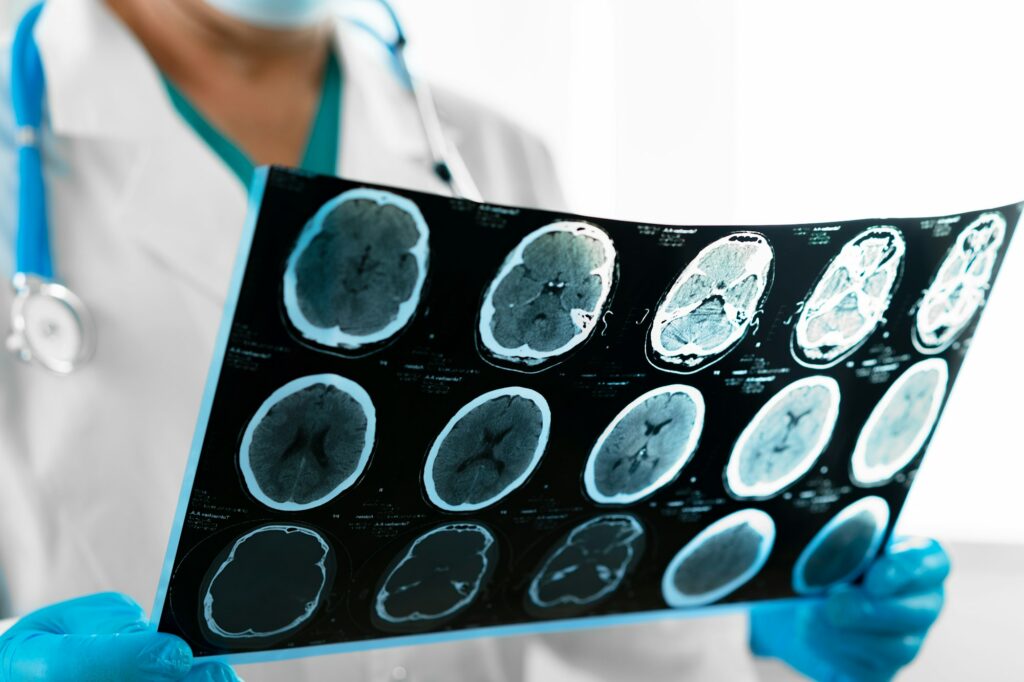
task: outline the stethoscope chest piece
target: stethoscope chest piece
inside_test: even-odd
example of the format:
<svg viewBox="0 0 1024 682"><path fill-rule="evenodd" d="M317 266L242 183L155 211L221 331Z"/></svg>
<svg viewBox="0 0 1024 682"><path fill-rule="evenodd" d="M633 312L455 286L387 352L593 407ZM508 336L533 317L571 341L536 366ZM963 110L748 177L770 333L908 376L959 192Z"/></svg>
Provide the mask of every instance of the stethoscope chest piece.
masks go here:
<svg viewBox="0 0 1024 682"><path fill-rule="evenodd" d="M11 331L6 343L8 349L23 361L39 365L57 374L69 374L89 360L95 350L95 328L90 313L80 298L62 285L35 277L18 274L14 279L15 297L11 310Z"/></svg>

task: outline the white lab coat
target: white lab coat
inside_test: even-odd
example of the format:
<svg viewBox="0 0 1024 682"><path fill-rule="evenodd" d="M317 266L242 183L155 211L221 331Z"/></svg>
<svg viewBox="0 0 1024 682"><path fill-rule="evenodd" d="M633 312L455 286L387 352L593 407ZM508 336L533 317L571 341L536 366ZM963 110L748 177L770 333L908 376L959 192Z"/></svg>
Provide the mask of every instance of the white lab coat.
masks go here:
<svg viewBox="0 0 1024 682"><path fill-rule="evenodd" d="M46 70L50 131L44 141L54 255L58 272L89 305L98 325L98 348L94 361L71 377L58 377L0 354L0 559L17 613L54 601L103 590L126 591L148 609L153 601L246 206L245 191L236 178L176 114L144 49L99 0L48 0L35 32ZM496 682L561 678L561 682L604 680L686 680L742 682L753 677L753 666L746 652L744 619L736 617L662 623L547 636L492 639L321 658L245 668L246 680L408 680ZM426 144L411 100L393 75L381 49L355 29L340 24L336 43L344 73L339 176L441 193L447 191L429 169ZM439 93L441 114L487 201L558 209L561 201L548 156L541 145L494 114ZM0 101L0 273L10 274L15 182L10 104ZM5 46L0 63L0 91L8 93L9 52ZM9 287L0 286L0 311L6 317L10 304Z"/></svg>

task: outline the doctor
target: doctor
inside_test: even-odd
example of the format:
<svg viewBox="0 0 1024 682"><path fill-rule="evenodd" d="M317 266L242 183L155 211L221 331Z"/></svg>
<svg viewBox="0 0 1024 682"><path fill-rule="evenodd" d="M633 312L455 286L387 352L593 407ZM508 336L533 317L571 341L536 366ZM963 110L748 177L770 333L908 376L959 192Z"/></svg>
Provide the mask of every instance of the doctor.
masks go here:
<svg viewBox="0 0 1024 682"><path fill-rule="evenodd" d="M140 604L151 605L246 207L246 184L256 164L280 163L359 180L439 193L452 192L425 132L421 111L382 43L356 25L328 18L331 2L299 0L48 0L33 31L45 72L46 122L34 141L17 131L10 102L0 101L0 273L13 276L18 182L15 141L41 145L55 272L86 302L98 333L93 358L66 377L0 354L0 563L15 613L26 614L0 637L0 680L232 680L235 672L221 665L194 666L184 642L149 631ZM751 616L679 621L597 631L419 647L260 666L239 671L251 682L261 680L335 680L532 681L557 674L571 680L756 680L760 664L749 653L777 658L817 680L887 680L915 655L940 610L948 560L933 542L902 542L874 565L863 586L840 591L823 603L759 609ZM495 114L445 92L435 98L456 175L465 169L487 201L559 209L562 202L549 158L542 145ZM15 301L8 287L0 287L0 310L5 317ZM0 61L0 89L9 93L10 60Z"/></svg>

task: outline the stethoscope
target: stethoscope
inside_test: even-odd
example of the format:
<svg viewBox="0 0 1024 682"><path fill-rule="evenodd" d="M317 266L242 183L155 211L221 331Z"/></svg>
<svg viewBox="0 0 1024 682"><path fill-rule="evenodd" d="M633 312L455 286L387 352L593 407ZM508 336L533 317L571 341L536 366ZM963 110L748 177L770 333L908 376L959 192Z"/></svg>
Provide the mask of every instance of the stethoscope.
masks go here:
<svg viewBox="0 0 1024 682"><path fill-rule="evenodd" d="M69 374L89 361L95 351L96 329L94 320L83 301L55 277L49 232L41 150L41 130L45 83L41 59L34 35L34 29L43 6L40 2L25 13L16 30L12 49L11 72L11 90L16 130L19 182L18 191L14 274L12 279L15 295L11 310L11 332L6 341L7 348L22 361L40 366L57 374ZM452 196L479 201L480 194L457 150L449 145L438 115L434 99L426 84L413 77L405 52L407 40L399 18L387 0L374 0L385 12L393 27L394 38L390 41L363 19L349 19L378 40L391 55L398 75L414 97L420 122L429 147L431 171L449 187Z"/></svg>

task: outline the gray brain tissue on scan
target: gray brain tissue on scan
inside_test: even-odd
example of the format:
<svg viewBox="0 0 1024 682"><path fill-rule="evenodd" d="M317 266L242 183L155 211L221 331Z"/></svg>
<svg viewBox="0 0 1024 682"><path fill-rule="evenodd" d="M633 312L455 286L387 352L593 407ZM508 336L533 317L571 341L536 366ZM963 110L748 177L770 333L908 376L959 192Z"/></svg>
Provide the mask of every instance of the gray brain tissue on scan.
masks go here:
<svg viewBox="0 0 1024 682"><path fill-rule="evenodd" d="M675 588L684 595L702 595L723 587L738 579L758 562L764 537L748 524L739 524L708 537L681 563L672 578Z"/></svg>
<svg viewBox="0 0 1024 682"><path fill-rule="evenodd" d="M262 492L273 501L303 504L323 498L357 469L365 443L367 420L364 408L353 398L333 385L317 383L286 396L273 406L255 428L249 450L249 465Z"/></svg>
<svg viewBox="0 0 1024 682"><path fill-rule="evenodd" d="M412 631L430 628L465 609L475 599L497 560L497 548L492 534L481 525L452 523L435 529L421 536L408 547L380 588L374 601L372 614L376 623L387 630Z"/></svg>
<svg viewBox="0 0 1024 682"><path fill-rule="evenodd" d="M608 515L591 520L575 528L548 557L530 584L528 596L534 606L544 609L566 609L593 604L612 593L619 587L628 571L638 558L643 546L644 531L634 517L626 515Z"/></svg>
<svg viewBox="0 0 1024 682"><path fill-rule="evenodd" d="M352 199L341 203L325 218L323 227L299 257L296 268L297 300L302 313L311 324L323 328L337 327L352 335L367 335L382 330L396 319L401 304L413 297L420 266L411 251L420 238L420 231L413 217L399 207L390 204L382 205L367 199Z"/></svg>
<svg viewBox="0 0 1024 682"><path fill-rule="evenodd" d="M631 410L618 422L599 449L595 459L594 482L597 492L607 498L623 494L629 495L642 491L651 486L683 457L688 456L685 447L697 423L697 406L688 394L670 392L653 396Z"/></svg>
<svg viewBox="0 0 1024 682"><path fill-rule="evenodd" d="M227 551L222 553L211 568L202 597L204 634L220 645L245 645L247 641L284 636L301 626L312 617L330 586L334 571L334 556L324 539L313 530L292 526L274 525L259 528L234 541Z"/></svg>
<svg viewBox="0 0 1024 682"><path fill-rule="evenodd" d="M493 336L505 348L516 348L525 345L536 351L554 351L566 345L582 331L571 314L572 310L596 311L605 283L593 271L603 265L608 257L604 245L592 238L563 231L543 234L524 249L521 263L515 266L500 282L494 291L493 302L496 309L492 323Z"/></svg>
<svg viewBox="0 0 1024 682"><path fill-rule="evenodd" d="M509 395L494 398L475 407L455 424L439 448L436 460L427 475L431 477L438 495L446 503L453 506L466 503L477 504L501 497L504 490L533 464L534 455L543 430L543 416L537 404L531 400L517 395Z"/></svg>
<svg viewBox="0 0 1024 682"><path fill-rule="evenodd" d="M733 455L738 464L735 477L730 477L730 485L735 494L747 495L758 488L770 495L785 486L793 475L805 471L819 455L825 430L831 431L833 425L836 394L829 388L830 384L803 383L782 389L779 400L756 415Z"/></svg>
<svg viewBox="0 0 1024 682"><path fill-rule="evenodd" d="M823 589L847 578L863 564L874 543L879 530L876 518L870 511L862 511L847 519L830 530L813 552L808 555L801 577L807 590Z"/></svg>
<svg viewBox="0 0 1024 682"><path fill-rule="evenodd" d="M937 385L941 378L938 372L919 372L907 377L906 381L901 387L899 395L894 397L881 414L878 422L869 434L864 453L866 462L869 467L886 465L900 457L925 428L930 427L932 418L933 406L936 400L941 400L941 393L936 397Z"/></svg>

